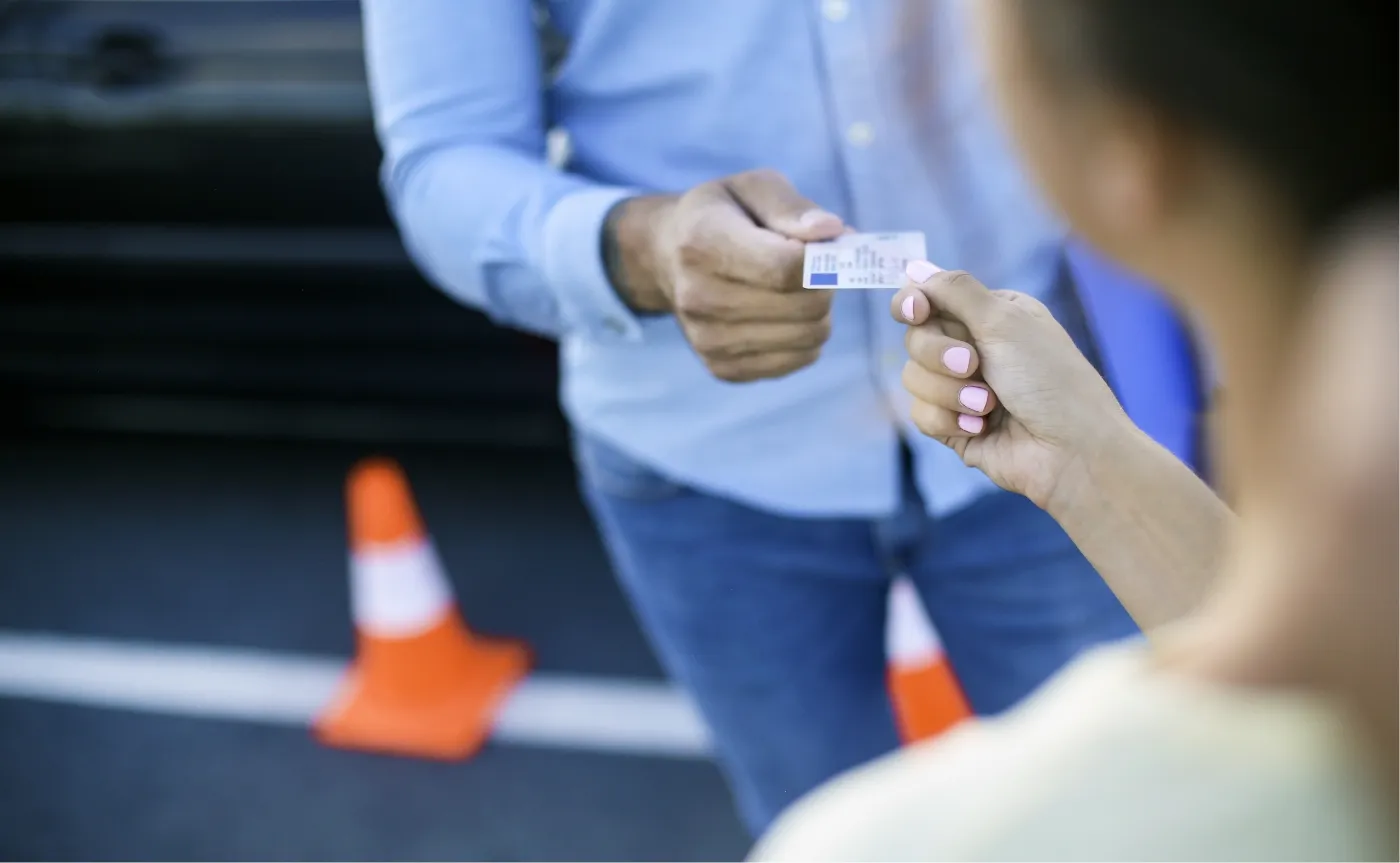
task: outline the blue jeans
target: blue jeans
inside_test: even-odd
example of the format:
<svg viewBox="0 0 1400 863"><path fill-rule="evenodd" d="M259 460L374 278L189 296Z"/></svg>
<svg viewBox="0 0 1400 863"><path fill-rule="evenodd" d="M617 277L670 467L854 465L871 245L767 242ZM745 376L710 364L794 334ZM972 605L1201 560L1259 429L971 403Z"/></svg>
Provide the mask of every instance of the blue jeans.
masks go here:
<svg viewBox="0 0 1400 863"><path fill-rule="evenodd" d="M618 576L663 666L695 699L715 738L718 756L748 827L757 835L787 806L826 779L894 749L899 744L886 687L884 640L887 592L892 573L907 572L922 596L973 707L980 714L996 713L1014 704L1086 647L1138 632L1125 611L1057 524L1026 498L998 491L943 519L928 517L911 481L900 513L889 519L798 519L764 512L678 484L600 441L580 434L575 445L583 492L604 538Z"/></svg>

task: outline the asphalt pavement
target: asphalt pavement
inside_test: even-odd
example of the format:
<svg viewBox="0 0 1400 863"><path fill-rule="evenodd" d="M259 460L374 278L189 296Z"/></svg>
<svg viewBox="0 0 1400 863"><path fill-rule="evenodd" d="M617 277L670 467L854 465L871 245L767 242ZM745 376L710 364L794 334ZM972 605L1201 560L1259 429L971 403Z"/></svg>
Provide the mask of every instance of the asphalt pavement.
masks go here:
<svg viewBox="0 0 1400 863"><path fill-rule="evenodd" d="M359 456L385 454L400 458L473 628L524 638L533 647L540 672L585 680L662 681L662 672L631 618L579 499L566 454L421 447L375 450L336 444L262 443L144 437L49 436L0 441L0 631L221 650L258 649L291 656L351 657L343 489L346 472ZM709 760L496 742L468 762L444 764L326 749L300 727L0 695L0 857L12 860L369 860L709 860L741 858L748 845L717 769Z"/></svg>

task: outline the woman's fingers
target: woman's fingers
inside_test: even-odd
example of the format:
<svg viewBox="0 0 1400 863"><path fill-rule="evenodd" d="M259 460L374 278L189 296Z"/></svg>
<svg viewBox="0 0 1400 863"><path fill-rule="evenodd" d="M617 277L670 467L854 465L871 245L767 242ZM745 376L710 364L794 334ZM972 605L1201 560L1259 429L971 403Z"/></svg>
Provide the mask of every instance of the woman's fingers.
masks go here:
<svg viewBox="0 0 1400 863"><path fill-rule="evenodd" d="M905 388L915 399L955 413L979 417L989 414L997 405L996 395L984 382L959 379L935 372L912 362L905 365L901 382Z"/></svg>
<svg viewBox="0 0 1400 863"><path fill-rule="evenodd" d="M915 399L910 417L923 434L935 437L972 437L983 433L987 426L986 416L998 406L996 396L984 382L974 379L978 360L976 351L965 342L948 337L942 330L948 323L936 320L923 326L911 327L905 338L912 359L903 367L902 384Z"/></svg>
<svg viewBox="0 0 1400 863"><path fill-rule="evenodd" d="M936 438L974 437L982 433L986 427L987 420L982 417L959 413L925 402L916 400L911 410L911 419L917 428L925 435Z"/></svg>
<svg viewBox="0 0 1400 863"><path fill-rule="evenodd" d="M948 337L944 329L956 325L936 318L921 326L912 326L906 331L905 342L911 360L927 369L940 371L958 378L969 378L976 374L979 364L978 353L968 342Z"/></svg>

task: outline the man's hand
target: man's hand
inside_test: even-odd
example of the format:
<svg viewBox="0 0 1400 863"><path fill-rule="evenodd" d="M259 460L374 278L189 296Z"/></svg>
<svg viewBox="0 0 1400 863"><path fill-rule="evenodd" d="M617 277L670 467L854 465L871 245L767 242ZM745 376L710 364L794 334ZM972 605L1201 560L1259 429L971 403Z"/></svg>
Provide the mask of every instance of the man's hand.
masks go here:
<svg viewBox="0 0 1400 863"><path fill-rule="evenodd" d="M815 361L830 332L831 292L806 290L801 285L804 242L831 239L844 232L842 220L799 195L789 182L776 172L761 169L703 184L682 195L633 198L621 204L609 220L610 272L620 293L637 311L674 312L688 341L716 378L739 382L784 376Z"/></svg>

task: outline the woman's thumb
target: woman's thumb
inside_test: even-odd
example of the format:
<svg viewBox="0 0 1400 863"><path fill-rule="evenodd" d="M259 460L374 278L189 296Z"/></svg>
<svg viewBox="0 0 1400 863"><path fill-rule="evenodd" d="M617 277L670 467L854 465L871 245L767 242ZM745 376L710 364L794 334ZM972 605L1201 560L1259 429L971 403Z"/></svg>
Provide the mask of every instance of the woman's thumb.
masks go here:
<svg viewBox="0 0 1400 863"><path fill-rule="evenodd" d="M996 307L997 297L971 275L963 271L945 271L926 261L916 260L906 266L906 275L912 288L928 302L932 309L924 314L934 313L960 321L976 337L991 319ZM903 305L905 291L897 298ZM917 312L922 305L916 300L914 304Z"/></svg>
<svg viewBox="0 0 1400 863"><path fill-rule="evenodd" d="M926 322L932 315L932 308L928 299L918 287L905 285L891 300L891 314L896 321L909 325L918 326Z"/></svg>

